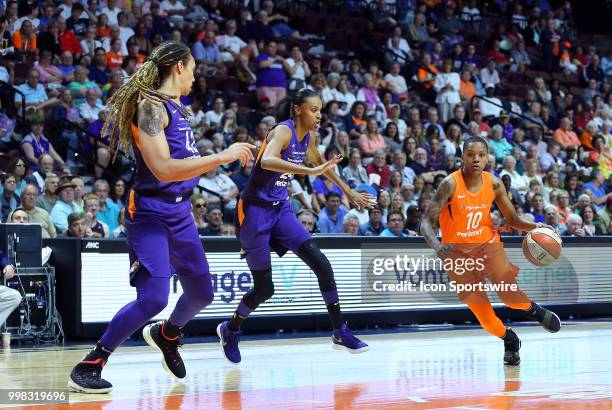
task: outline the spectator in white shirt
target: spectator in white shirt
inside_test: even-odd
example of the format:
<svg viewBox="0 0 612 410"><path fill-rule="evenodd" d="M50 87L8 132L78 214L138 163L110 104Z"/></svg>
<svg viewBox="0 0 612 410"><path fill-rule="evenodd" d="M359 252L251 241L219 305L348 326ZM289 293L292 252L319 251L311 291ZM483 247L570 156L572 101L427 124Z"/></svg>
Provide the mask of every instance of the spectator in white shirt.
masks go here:
<svg viewBox="0 0 612 410"><path fill-rule="evenodd" d="M496 69L496 63L494 59L489 59L486 67L480 71L480 77L482 84L492 84L496 86L500 83L500 79L498 71Z"/></svg>
<svg viewBox="0 0 612 410"><path fill-rule="evenodd" d="M224 104L224 100L219 97L214 100L213 109L207 112L206 113L206 117L211 127L215 127L219 125L223 116L224 110L225 109Z"/></svg>
<svg viewBox="0 0 612 410"><path fill-rule="evenodd" d="M236 21L232 19L226 22L226 34L217 36L216 39L217 44L221 52L222 62L228 62L237 61L239 58L240 51L249 46L241 38L235 35L237 28ZM254 51L256 51L257 47L254 47Z"/></svg>
<svg viewBox="0 0 612 410"><path fill-rule="evenodd" d="M338 101L339 95L337 88L341 78L340 75L334 72L330 72L327 76L327 84L322 91L322 98L323 106L326 106L329 102L334 101Z"/></svg>
<svg viewBox="0 0 612 410"><path fill-rule="evenodd" d="M353 93L349 91L349 87L347 79L341 79L337 87L338 91L337 96L340 106L339 114L342 116L348 115L353 105L356 101L356 97Z"/></svg>
<svg viewBox="0 0 612 410"><path fill-rule="evenodd" d="M285 60L289 77L288 82L288 90L296 92L298 90L306 86L306 78L311 76L311 71L307 62L303 58L303 56L299 46L293 46L291 50L291 56Z"/></svg>
<svg viewBox="0 0 612 410"><path fill-rule="evenodd" d="M400 63L393 63L390 68L390 73L386 74L384 78L387 86L396 97L399 98L407 97L408 87L404 77L400 73Z"/></svg>
<svg viewBox="0 0 612 410"><path fill-rule="evenodd" d="M479 99L479 107L481 111L483 118L486 118L491 116L495 117L499 117L500 113L504 110L502 103L500 99L494 96L495 86L492 84L486 84L485 88L486 94L486 99Z"/></svg>
<svg viewBox="0 0 612 410"><path fill-rule="evenodd" d="M445 60L443 67L443 72L437 75L434 84L434 88L437 92L436 102L438 106L441 122L446 122L451 116L455 106L462 101L459 93L460 87L460 78L458 73L452 71L453 64L451 60Z"/></svg>
<svg viewBox="0 0 612 410"><path fill-rule="evenodd" d="M128 26L128 15L121 11L118 15L119 39L120 37L122 44L127 45L128 40L135 34L134 30Z"/></svg>
<svg viewBox="0 0 612 410"><path fill-rule="evenodd" d="M88 89L86 96L86 102L79 107L80 114L81 118L85 120L88 124L92 122L97 120L101 111L105 108L98 99L98 92L94 89Z"/></svg>
<svg viewBox="0 0 612 410"><path fill-rule="evenodd" d="M164 0L160 3L160 7L167 15L169 20L173 26L178 27L182 27L182 25L184 18L183 16L188 12L186 8L182 2L177 0Z"/></svg>
<svg viewBox="0 0 612 410"><path fill-rule="evenodd" d="M109 26L114 26L118 25L118 16L122 9L116 7L116 0L107 0L107 7L104 7L100 12L100 14L105 14L108 18L108 22ZM73 0L66 0L71 2ZM69 14L66 18L70 17Z"/></svg>
<svg viewBox="0 0 612 410"><path fill-rule="evenodd" d="M94 24L90 24L87 29L85 38L79 42L83 51L83 56L88 55L93 59L95 55L95 49L103 46L102 41L97 38L97 26Z"/></svg>

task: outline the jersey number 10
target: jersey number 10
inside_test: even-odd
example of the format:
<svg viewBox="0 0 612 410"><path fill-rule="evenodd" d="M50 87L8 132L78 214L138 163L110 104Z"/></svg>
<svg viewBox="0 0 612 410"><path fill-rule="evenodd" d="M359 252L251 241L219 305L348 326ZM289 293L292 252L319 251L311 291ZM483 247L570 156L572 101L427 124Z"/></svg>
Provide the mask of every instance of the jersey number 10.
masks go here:
<svg viewBox="0 0 612 410"><path fill-rule="evenodd" d="M467 214L467 225L466 229L477 229L481 221L483 216L481 211L477 211L479 212L471 212Z"/></svg>

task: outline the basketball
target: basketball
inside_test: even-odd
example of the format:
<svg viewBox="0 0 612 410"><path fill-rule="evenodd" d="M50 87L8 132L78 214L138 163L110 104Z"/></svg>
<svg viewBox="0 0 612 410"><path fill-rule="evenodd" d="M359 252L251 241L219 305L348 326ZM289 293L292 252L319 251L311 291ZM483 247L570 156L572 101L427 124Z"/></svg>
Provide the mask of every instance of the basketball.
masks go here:
<svg viewBox="0 0 612 410"><path fill-rule="evenodd" d="M523 252L528 261L537 266L547 266L557 260L560 255L562 247L562 242L560 237L557 232L549 228L544 227L534 229L527 234L522 243Z"/></svg>

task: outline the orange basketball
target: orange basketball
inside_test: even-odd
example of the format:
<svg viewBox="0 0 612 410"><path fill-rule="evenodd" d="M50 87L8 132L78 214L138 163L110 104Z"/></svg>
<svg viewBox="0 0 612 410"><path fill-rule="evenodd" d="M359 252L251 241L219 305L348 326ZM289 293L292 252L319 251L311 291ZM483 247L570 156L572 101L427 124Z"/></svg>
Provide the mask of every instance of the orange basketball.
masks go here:
<svg viewBox="0 0 612 410"><path fill-rule="evenodd" d="M562 247L562 241L557 232L549 228L544 227L540 228L537 228L529 232L524 239L522 245L523 253L528 261L537 266L545 266L550 264L557 260L560 255Z"/></svg>

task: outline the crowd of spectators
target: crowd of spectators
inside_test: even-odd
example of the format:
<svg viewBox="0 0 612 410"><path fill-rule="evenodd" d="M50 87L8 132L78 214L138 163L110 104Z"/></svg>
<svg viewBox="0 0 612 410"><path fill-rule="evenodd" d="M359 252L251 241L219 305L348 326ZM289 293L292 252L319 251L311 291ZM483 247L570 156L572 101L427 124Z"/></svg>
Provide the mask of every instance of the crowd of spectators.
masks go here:
<svg viewBox="0 0 612 410"><path fill-rule="evenodd" d="M197 64L193 92L182 100L192 111L191 123L201 155L219 152L234 142L251 142L258 146L276 123L273 114L278 101L306 86L316 91L323 103L323 120L315 136L324 157L344 156L336 170L352 188L377 196L377 206L370 210L353 209L337 185L325 177L295 176L290 186L291 205L306 229L314 233L404 237L419 235L419 223L443 177L460 168L462 141L469 136L484 136L490 144L489 171L501 178L519 215L554 226L564 236L612 235L612 94L610 87L612 59L582 41L574 28L570 1L536 0L505 1L449 0L311 1L292 8L292 2L200 0L75 0L51 1L0 1L0 153L1 168L0 222L28 215L28 221L42 224L44 237L61 236L111 238L125 237L124 211L134 169L128 153L112 153L101 131L107 111L105 103L159 43L169 39L189 44ZM191 198L194 218L201 235L234 235L232 221L237 200L254 166L233 163L203 174ZM504 236L520 234L507 227L497 209L492 218Z"/></svg>

